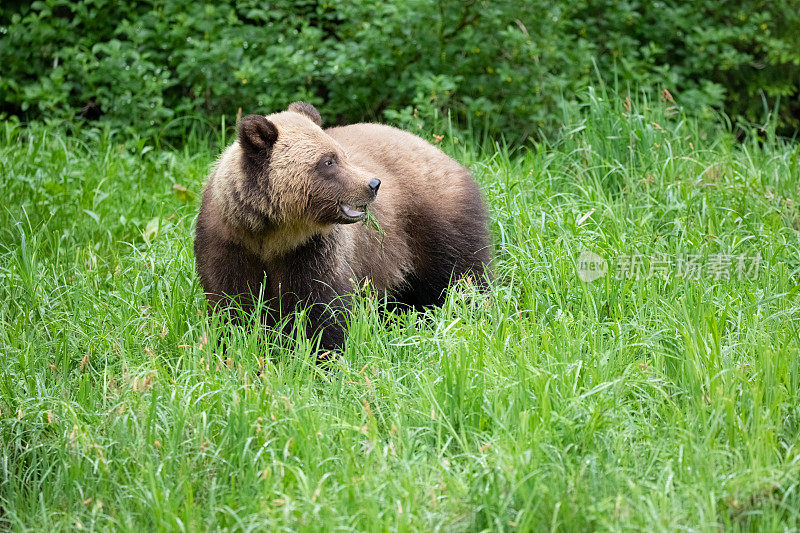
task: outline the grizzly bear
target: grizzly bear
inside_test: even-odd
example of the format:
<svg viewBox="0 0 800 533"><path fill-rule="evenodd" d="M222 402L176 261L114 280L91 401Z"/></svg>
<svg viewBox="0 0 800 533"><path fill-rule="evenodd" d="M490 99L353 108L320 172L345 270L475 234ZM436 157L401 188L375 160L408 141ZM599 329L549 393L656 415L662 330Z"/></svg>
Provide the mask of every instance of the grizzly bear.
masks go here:
<svg viewBox="0 0 800 533"><path fill-rule="evenodd" d="M194 248L200 280L213 309L237 307L250 312L259 298L269 311L260 317L271 325L296 309L306 309L308 334L318 335L323 350L342 350L346 336L346 315L354 288L368 279L371 286L386 295L388 302L418 309L443 303L450 282L469 275L478 283L485 283L490 255L486 208L480 190L469 171L432 145L414 135L387 125L357 124L322 130L322 119L314 106L296 101L285 111L267 116L247 115L239 122L236 141L223 152L208 176L196 225Z"/></svg>

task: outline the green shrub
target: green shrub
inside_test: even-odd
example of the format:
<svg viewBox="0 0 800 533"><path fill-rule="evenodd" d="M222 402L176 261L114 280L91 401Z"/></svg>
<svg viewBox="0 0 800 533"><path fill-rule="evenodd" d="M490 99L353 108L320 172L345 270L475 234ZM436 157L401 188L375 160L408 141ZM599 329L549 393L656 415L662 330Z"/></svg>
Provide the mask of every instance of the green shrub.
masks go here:
<svg viewBox="0 0 800 533"><path fill-rule="evenodd" d="M279 0L268 5L257 0L223 0L211 4L185 0L154 1L44 0L31 3L5 3L0 9L0 112L31 119L97 118L144 132L168 132L188 116L217 121L223 114L233 118L240 107L245 112L270 112L300 98L316 104L329 124L381 118L418 128L449 111L459 121L516 139L554 129L564 115L560 106L599 75L624 86L668 89L687 110L699 113L716 107L738 120L761 122L777 109L777 122L785 133L800 127L800 0L706 0L702 2L582 0L543 3L519 2L380 1L332 2L309 0Z"/></svg>

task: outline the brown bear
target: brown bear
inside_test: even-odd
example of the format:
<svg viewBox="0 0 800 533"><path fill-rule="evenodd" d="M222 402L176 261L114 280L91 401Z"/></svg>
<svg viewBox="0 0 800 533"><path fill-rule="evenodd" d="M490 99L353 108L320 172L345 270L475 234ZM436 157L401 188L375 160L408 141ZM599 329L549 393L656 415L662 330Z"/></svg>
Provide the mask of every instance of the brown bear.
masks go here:
<svg viewBox="0 0 800 533"><path fill-rule="evenodd" d="M299 307L306 308L308 334L319 334L323 350L342 349L346 337L345 314L355 285L368 279L371 286L386 295L388 301L418 309L443 303L450 282L470 274L477 283L485 283L490 256L487 214L481 192L469 171L432 145L414 135L387 125L357 124L323 130L321 116L312 105L296 101L285 111L267 116L247 115L238 124L237 140L223 152L208 177L197 222L194 248L199 275L212 308L237 307L251 312L255 301L260 298L269 310L261 318L271 324ZM363 223L368 211L376 223Z"/></svg>

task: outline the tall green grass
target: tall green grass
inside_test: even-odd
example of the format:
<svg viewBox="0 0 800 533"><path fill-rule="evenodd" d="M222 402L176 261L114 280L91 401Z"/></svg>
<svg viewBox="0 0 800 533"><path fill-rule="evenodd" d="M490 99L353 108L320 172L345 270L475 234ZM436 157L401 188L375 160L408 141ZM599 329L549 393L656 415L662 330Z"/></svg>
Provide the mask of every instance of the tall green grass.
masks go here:
<svg viewBox="0 0 800 533"><path fill-rule="evenodd" d="M204 176L225 136L209 142L196 135L179 149L91 130L70 135L45 127L4 124L0 140L0 529L241 530L676 530L780 530L800 528L800 284L800 148L758 130L738 145L724 129L687 122L669 102L634 102L590 91L579 115L565 116L563 136L525 149L472 141L451 129L440 144L471 169L483 187L492 216L496 279L488 298L461 282L441 310L387 315L370 295L358 299L346 352L328 371L319 368L310 341L289 342L262 328L235 328L207 318L191 250L192 228ZM697 253L707 262L717 253L762 257L758 276L724 279L660 276L617 280L620 255L675 256ZM584 249L608 259L609 274L590 284L578 280L574 261Z"/></svg>

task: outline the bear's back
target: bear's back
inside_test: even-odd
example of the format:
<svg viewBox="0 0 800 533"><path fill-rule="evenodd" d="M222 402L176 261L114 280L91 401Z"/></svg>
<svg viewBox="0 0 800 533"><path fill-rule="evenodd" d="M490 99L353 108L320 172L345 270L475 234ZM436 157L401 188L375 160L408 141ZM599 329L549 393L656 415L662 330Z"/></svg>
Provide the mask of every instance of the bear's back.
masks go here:
<svg viewBox="0 0 800 533"><path fill-rule="evenodd" d="M345 150L349 159L354 163L368 170L389 172L390 176L403 176L415 181L425 181L421 185L432 187L438 184L444 185L452 183L454 178L451 173L462 174L465 169L439 149L414 134L384 124L360 123L341 127L330 128L324 131L336 140Z"/></svg>

